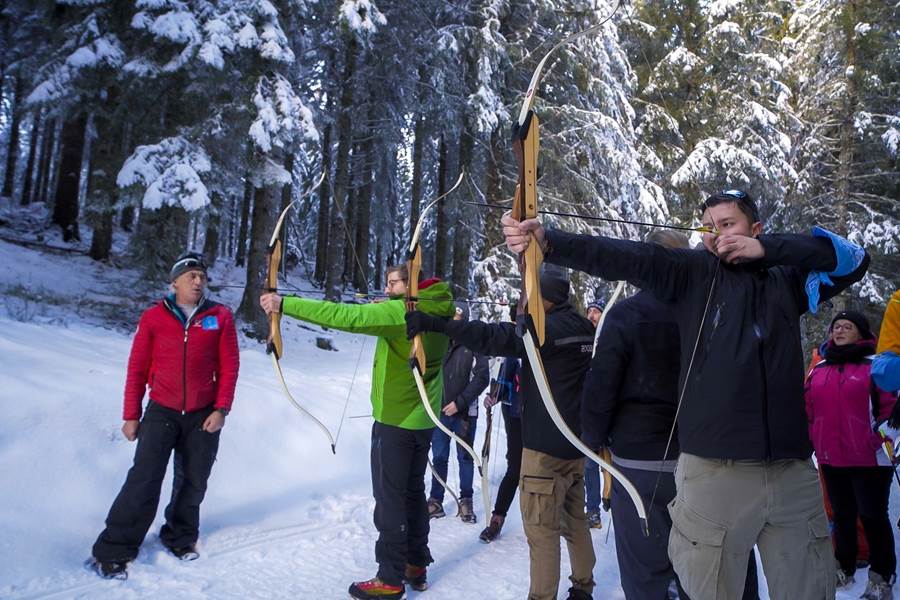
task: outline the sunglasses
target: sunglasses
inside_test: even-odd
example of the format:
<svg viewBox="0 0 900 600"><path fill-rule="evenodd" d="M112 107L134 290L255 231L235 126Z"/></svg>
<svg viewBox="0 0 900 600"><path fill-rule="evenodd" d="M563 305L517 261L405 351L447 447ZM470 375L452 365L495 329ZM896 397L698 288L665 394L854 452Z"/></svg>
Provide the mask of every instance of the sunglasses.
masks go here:
<svg viewBox="0 0 900 600"><path fill-rule="evenodd" d="M180 267L192 268L196 267L206 271L207 267L205 263L201 257L197 256L189 256L191 257L186 257L178 261L173 265L172 270L174 270Z"/></svg>

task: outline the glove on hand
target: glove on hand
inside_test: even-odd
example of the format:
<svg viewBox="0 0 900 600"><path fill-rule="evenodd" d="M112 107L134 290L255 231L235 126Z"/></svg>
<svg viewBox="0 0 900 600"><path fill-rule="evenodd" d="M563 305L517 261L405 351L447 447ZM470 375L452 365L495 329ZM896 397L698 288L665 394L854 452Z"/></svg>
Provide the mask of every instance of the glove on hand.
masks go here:
<svg viewBox="0 0 900 600"><path fill-rule="evenodd" d="M444 318L427 314L419 310L406 313L405 317L407 325L407 339L412 339L420 333L429 332L445 333L445 330L448 320Z"/></svg>

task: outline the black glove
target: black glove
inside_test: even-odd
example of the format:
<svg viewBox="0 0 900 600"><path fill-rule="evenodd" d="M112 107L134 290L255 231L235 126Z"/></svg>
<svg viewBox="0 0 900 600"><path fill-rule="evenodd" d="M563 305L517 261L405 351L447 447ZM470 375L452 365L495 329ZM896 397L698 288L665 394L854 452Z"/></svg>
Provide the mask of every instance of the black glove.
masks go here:
<svg viewBox="0 0 900 600"><path fill-rule="evenodd" d="M418 310L406 313L405 317L407 325L407 338L411 340L417 335L424 332L433 332L444 333L448 319L428 314Z"/></svg>

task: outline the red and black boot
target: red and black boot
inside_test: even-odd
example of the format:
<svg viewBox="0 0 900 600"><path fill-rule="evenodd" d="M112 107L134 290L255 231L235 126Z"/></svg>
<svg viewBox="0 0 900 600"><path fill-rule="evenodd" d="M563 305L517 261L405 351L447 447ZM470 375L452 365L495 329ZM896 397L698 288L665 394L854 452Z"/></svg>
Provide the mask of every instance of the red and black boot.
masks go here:
<svg viewBox="0 0 900 600"><path fill-rule="evenodd" d="M406 565L403 580L410 585L411 588L416 591L424 591L428 589L427 578L427 568L423 566L420 567L409 564Z"/></svg>
<svg viewBox="0 0 900 600"><path fill-rule="evenodd" d="M349 593L352 598L363 600L404 600L406 596L404 584L396 585L391 585L384 582L376 576L370 580L358 582L354 582L349 588Z"/></svg>

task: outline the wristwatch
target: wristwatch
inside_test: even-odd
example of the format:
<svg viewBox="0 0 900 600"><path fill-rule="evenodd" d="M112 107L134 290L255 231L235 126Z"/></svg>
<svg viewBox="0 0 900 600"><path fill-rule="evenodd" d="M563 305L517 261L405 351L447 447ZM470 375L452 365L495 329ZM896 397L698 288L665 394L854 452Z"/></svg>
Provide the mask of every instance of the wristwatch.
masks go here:
<svg viewBox="0 0 900 600"><path fill-rule="evenodd" d="M229 414L229 410L224 408L217 408L216 411L221 413L223 416L227 416Z"/></svg>

